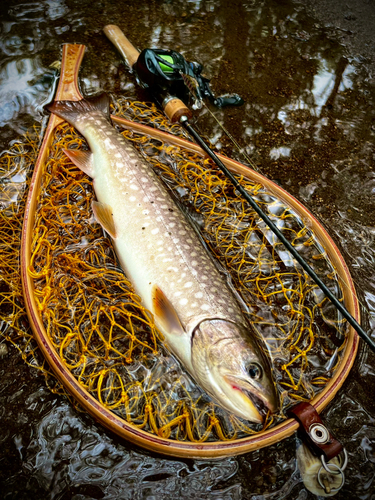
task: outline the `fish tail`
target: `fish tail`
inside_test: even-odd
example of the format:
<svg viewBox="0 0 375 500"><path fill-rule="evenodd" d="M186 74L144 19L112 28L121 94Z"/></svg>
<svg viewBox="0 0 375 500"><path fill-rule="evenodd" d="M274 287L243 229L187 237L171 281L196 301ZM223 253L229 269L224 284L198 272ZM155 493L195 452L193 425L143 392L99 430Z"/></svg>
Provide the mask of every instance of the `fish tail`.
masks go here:
<svg viewBox="0 0 375 500"><path fill-rule="evenodd" d="M108 95L104 93L78 101L55 101L46 107L46 109L67 121L72 125L76 127L78 118L82 115L94 111L100 111L109 119L110 115L109 111L110 99Z"/></svg>

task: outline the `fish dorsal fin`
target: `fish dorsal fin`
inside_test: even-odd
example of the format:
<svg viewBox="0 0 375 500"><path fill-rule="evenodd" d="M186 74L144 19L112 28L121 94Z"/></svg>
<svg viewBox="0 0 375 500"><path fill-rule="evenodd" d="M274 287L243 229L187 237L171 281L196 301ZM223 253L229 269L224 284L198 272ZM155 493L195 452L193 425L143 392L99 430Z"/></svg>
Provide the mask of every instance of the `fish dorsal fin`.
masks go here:
<svg viewBox="0 0 375 500"><path fill-rule="evenodd" d="M93 154L89 151L79 150L74 150L64 149L64 152L72 162L76 166L90 177L94 178Z"/></svg>
<svg viewBox="0 0 375 500"><path fill-rule="evenodd" d="M152 298L153 310L154 314L164 330L170 334L175 335L181 335L186 333L184 328L177 313L175 309L169 300L163 292L159 287L155 285L152 292Z"/></svg>
<svg viewBox="0 0 375 500"><path fill-rule="evenodd" d="M95 218L97 221L103 228L107 232L108 232L113 239L116 239L117 236L115 224L114 222L112 208L108 205L96 201L92 201L92 207Z"/></svg>

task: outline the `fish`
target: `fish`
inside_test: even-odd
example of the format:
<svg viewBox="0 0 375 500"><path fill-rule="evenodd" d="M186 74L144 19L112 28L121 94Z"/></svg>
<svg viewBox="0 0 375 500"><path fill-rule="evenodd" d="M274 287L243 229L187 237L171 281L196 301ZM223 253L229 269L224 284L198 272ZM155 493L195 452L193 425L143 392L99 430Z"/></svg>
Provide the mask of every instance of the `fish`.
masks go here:
<svg viewBox="0 0 375 500"><path fill-rule="evenodd" d="M92 178L96 199L91 205L96 220L111 237L120 265L141 298L145 307L152 312L156 326L161 332L167 347L201 388L221 407L244 420L260 424L268 412L275 413L278 408L278 397L270 363L252 327L243 314L236 298L193 227L145 159L110 123L109 98L106 93L77 101L56 101L46 109L67 121L87 139L90 151L65 149L66 154L75 165Z"/></svg>

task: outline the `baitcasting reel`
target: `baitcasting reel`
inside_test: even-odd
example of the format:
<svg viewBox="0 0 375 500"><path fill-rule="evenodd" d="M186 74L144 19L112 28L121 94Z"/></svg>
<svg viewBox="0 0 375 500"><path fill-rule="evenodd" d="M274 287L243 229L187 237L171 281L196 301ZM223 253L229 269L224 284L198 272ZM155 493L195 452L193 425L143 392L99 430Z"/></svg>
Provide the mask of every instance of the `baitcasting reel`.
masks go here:
<svg viewBox="0 0 375 500"><path fill-rule="evenodd" d="M179 97L183 97L187 90L191 93L195 101L192 109L201 109L203 98L208 97L214 105L220 108L229 105L235 106L243 104L243 100L238 94L224 95L220 97L215 97L210 88L209 83L210 80L202 75L203 66L196 62L188 62L179 52L171 50L155 49L146 49L141 52L135 65L135 69L139 80L142 86L152 88L156 86L165 91L165 90Z"/></svg>

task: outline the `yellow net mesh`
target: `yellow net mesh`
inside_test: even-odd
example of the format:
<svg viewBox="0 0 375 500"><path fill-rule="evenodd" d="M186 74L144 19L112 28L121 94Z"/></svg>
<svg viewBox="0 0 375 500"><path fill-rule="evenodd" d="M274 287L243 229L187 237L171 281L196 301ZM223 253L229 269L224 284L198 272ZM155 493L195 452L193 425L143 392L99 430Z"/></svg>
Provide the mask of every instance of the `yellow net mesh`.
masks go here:
<svg viewBox="0 0 375 500"><path fill-rule="evenodd" d="M243 310L267 343L275 368L275 375L282 401L281 414L267 417L262 429L228 414L212 402L195 384L164 347L149 313L118 266L112 244L91 215L91 201L94 195L91 180L73 165L62 151L67 148L87 148L85 140L65 123L57 127L44 170L34 229L30 273L34 281L37 304L49 337L65 365L86 389L106 407L137 427L167 438L197 442L233 439L258 432L285 418L285 411L293 402L310 400L324 386L339 362L340 356L329 338L333 332L345 335L346 325L317 288L307 277L259 218L235 192L227 180L207 158L129 131L121 131L144 155L199 230L208 247L228 274L243 303ZM43 371L52 390L61 390L61 386L52 378L39 353L28 326L23 304L19 270L19 244L28 174L37 159L36 133L17 143L0 157L0 184L1 249L0 304L1 334L20 350L25 361ZM241 183L252 195L337 296L342 297L334 269L313 233L289 207L260 185L241 178ZM120 98L115 104L114 113L185 137L186 133L177 125L171 126L154 107Z"/></svg>

